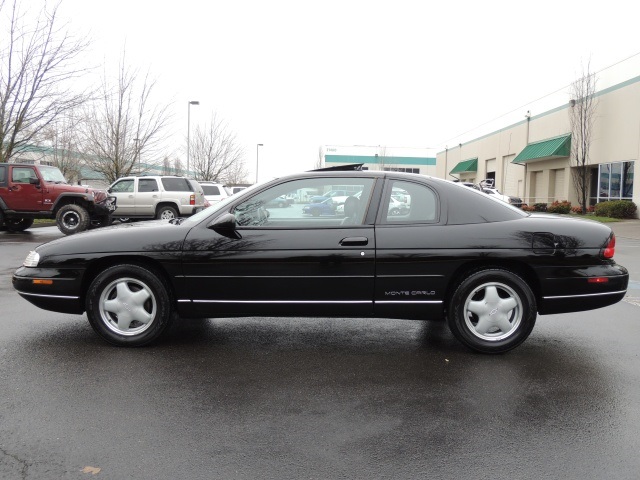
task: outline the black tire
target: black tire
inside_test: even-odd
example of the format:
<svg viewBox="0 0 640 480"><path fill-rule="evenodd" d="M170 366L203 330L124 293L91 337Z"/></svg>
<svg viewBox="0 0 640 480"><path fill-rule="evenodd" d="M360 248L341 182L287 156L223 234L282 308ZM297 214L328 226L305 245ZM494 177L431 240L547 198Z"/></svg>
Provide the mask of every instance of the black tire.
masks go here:
<svg viewBox="0 0 640 480"><path fill-rule="evenodd" d="M4 222L8 231L13 232L20 232L25 230L29 228L34 224L34 220L30 218L7 218Z"/></svg>
<svg viewBox="0 0 640 480"><path fill-rule="evenodd" d="M537 313L536 299L532 291L524 280L512 272L501 269L485 269L472 274L462 281L451 298L448 308L448 324L455 337L462 343L471 349L483 353L504 353L520 345L530 334L535 324Z"/></svg>
<svg viewBox="0 0 640 480"><path fill-rule="evenodd" d="M318 217L320 214L320 210L316 208L315 208L311 210L311 215L315 217Z"/></svg>
<svg viewBox="0 0 640 480"><path fill-rule="evenodd" d="M112 221L112 219L111 215L99 215L101 216L96 216L91 218L89 228L92 229L105 227L111 225Z"/></svg>
<svg viewBox="0 0 640 480"><path fill-rule="evenodd" d="M59 209L56 215L56 222L60 231L66 235L69 235L81 232L88 228L90 220L89 214L85 208L79 205L73 204L68 204Z"/></svg>
<svg viewBox="0 0 640 480"><path fill-rule="evenodd" d="M113 345L129 347L137 347L147 345L157 340L173 321L174 317L169 287L161 275L145 267L133 264L121 264L106 269L93 280L88 290L86 300L86 311L90 324L97 334Z"/></svg>
<svg viewBox="0 0 640 480"><path fill-rule="evenodd" d="M400 215L400 211L396 206L389 211L389 215L392 216L396 216Z"/></svg>
<svg viewBox="0 0 640 480"><path fill-rule="evenodd" d="M156 215L156 219L163 219L170 220L178 217L178 213L176 209L173 207L165 205L158 208Z"/></svg>

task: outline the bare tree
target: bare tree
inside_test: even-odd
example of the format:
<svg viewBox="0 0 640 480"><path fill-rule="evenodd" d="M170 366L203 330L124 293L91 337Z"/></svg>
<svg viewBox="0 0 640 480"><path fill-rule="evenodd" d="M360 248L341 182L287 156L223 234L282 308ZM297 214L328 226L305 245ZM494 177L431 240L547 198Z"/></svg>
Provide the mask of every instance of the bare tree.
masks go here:
<svg viewBox="0 0 640 480"><path fill-rule="evenodd" d="M322 146L319 146L318 151L318 155L314 165L313 169L318 169L323 168L324 154L324 150Z"/></svg>
<svg viewBox="0 0 640 480"><path fill-rule="evenodd" d="M163 175L169 175L172 173L172 169L170 160L168 156L165 156L163 160Z"/></svg>
<svg viewBox="0 0 640 480"><path fill-rule="evenodd" d="M83 164L83 160L80 151L80 146L79 127L81 120L76 111L69 111L64 115L59 118L44 131L44 136L51 146L51 152L47 159L53 161L54 166L59 168L67 180L80 178L80 170Z"/></svg>
<svg viewBox="0 0 640 480"><path fill-rule="evenodd" d="M144 149L147 163L152 163L162 139L161 134L169 119L168 106L157 106L152 104L151 99L157 81L151 79L148 72L142 77L139 71L126 66L126 52L123 52L118 69L116 84L112 85L105 71L99 98L88 111L84 143L86 151L90 155L86 162L89 167L100 174L110 183L123 176L144 172L146 167L140 162L141 154Z"/></svg>
<svg viewBox="0 0 640 480"><path fill-rule="evenodd" d="M582 76L572 84L571 91L572 98L570 104L569 115L572 138L572 143L570 163L573 167L572 172L573 183L578 195L578 201L584 215L587 210L588 204L590 152L597 104L597 100L595 96L597 80L595 74L590 72L588 63L586 69L583 68Z"/></svg>
<svg viewBox="0 0 640 480"><path fill-rule="evenodd" d="M49 9L45 1L36 7L30 2L31 10L23 11L20 0L7 1L0 0L0 30L2 34L0 45L0 162L7 161L27 146L41 140L44 132L60 116L85 102L88 95L84 92L74 92L72 86L75 80L88 69L75 65L75 61L88 45L88 40L81 38L75 38L69 31L66 24L60 24L58 17L59 3ZM29 16L32 11L38 11L34 16Z"/></svg>
<svg viewBox="0 0 640 480"><path fill-rule="evenodd" d="M378 149L378 153L375 154L379 170L384 171L385 167L387 164L387 150L386 146L379 146Z"/></svg>
<svg viewBox="0 0 640 480"><path fill-rule="evenodd" d="M235 133L231 132L223 121L218 119L214 112L209 123L202 128L198 127L191 139L190 151L191 155L191 168L195 172L197 180L209 181L226 182L231 176L235 176L244 169L244 152L237 142Z"/></svg>
<svg viewBox="0 0 640 480"><path fill-rule="evenodd" d="M231 185L241 185L249 183L247 179L249 174L246 168L244 161L240 161L234 163L228 170L226 173L225 183Z"/></svg>
<svg viewBox="0 0 640 480"><path fill-rule="evenodd" d="M181 159L177 156L174 160L174 164L175 174L178 175L182 175L186 172L185 171L183 167Z"/></svg>

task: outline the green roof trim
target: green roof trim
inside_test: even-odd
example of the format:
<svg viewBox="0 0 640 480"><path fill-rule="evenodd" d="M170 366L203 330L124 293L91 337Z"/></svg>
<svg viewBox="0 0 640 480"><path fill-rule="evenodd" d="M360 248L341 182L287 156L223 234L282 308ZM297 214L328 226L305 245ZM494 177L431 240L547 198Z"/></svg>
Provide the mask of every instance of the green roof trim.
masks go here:
<svg viewBox="0 0 640 480"><path fill-rule="evenodd" d="M457 174L471 172L477 172L478 157L473 158L469 159L459 162L448 174Z"/></svg>
<svg viewBox="0 0 640 480"><path fill-rule="evenodd" d="M569 157L571 149L571 134L569 134L529 144L515 157L512 163L525 163L533 161L557 158Z"/></svg>
<svg viewBox="0 0 640 480"><path fill-rule="evenodd" d="M393 165L436 165L436 157L410 157L384 156L344 155L325 154L325 163L348 163L383 164L388 166Z"/></svg>

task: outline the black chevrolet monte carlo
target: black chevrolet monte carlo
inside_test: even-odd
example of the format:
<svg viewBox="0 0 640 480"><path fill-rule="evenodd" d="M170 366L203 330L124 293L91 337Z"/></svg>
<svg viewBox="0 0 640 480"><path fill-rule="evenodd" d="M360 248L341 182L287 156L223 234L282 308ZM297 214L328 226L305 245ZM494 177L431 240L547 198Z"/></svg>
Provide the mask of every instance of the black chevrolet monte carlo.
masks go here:
<svg viewBox="0 0 640 480"><path fill-rule="evenodd" d="M419 175L387 172L334 170L307 172L255 185L191 217L120 225L63 238L38 246L13 275L13 285L21 296L42 309L79 315L85 312L93 329L108 342L122 346L140 346L154 342L177 318L267 316L363 317L446 320L453 334L467 347L483 353L503 353L521 344L531 334L537 315L588 310L612 305L625 297L628 281L628 270L614 262L615 238L610 228L600 223L545 214L529 214L478 191L444 180ZM337 188L350 193L336 214L315 217L303 214L304 201ZM401 195L407 207L403 215L389 215L391 196ZM282 196L294 196L298 201L286 209L266 208L272 200Z"/></svg>

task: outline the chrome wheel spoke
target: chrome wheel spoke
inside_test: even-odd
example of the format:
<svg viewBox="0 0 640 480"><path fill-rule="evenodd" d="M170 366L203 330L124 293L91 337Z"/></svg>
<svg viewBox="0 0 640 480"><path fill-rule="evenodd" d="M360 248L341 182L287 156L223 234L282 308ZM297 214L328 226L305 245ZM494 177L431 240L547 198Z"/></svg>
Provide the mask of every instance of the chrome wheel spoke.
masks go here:
<svg viewBox="0 0 640 480"><path fill-rule="evenodd" d="M126 278L114 281L105 289L100 302L101 315L104 322L109 328L119 334L130 335L141 333L151 324L156 314L156 302L150 289L143 283L135 279Z"/></svg>
<svg viewBox="0 0 640 480"><path fill-rule="evenodd" d="M497 341L505 339L516 331L521 321L523 309L520 299L514 290L507 285L495 282L480 285L470 293L465 304L466 323L472 334L486 341Z"/></svg>

